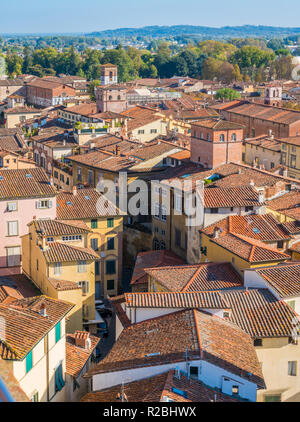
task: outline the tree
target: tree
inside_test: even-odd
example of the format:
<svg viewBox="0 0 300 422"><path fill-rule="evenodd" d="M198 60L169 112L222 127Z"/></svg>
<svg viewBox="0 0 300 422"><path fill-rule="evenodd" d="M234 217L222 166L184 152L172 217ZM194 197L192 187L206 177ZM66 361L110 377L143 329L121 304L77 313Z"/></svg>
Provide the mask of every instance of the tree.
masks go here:
<svg viewBox="0 0 300 422"><path fill-rule="evenodd" d="M95 89L96 87L101 85L101 84L100 80L96 80L92 81L89 85L89 94L92 101L96 101L95 93Z"/></svg>
<svg viewBox="0 0 300 422"><path fill-rule="evenodd" d="M33 61L32 60L32 54L28 46L27 45L24 49L24 55L22 68L22 72L23 74L27 74L29 73L29 69L32 65Z"/></svg>
<svg viewBox="0 0 300 422"><path fill-rule="evenodd" d="M23 61L22 57L18 56L15 51L12 54L9 50L5 58L6 62L6 70L7 72L10 77L14 77L22 74L22 69Z"/></svg>
<svg viewBox="0 0 300 422"><path fill-rule="evenodd" d="M210 57L209 57L203 62L202 71L202 78L210 80L210 79L219 78L220 72L220 67L222 66L223 62L214 58Z"/></svg>
<svg viewBox="0 0 300 422"><path fill-rule="evenodd" d="M216 92L215 98L218 99L227 100L232 101L232 100L241 98L241 97L240 93L230 88L222 88Z"/></svg>
<svg viewBox="0 0 300 422"><path fill-rule="evenodd" d="M221 66L219 72L219 79L223 82L227 84L228 84L236 80L235 77L235 69L233 65L227 62L224 62Z"/></svg>

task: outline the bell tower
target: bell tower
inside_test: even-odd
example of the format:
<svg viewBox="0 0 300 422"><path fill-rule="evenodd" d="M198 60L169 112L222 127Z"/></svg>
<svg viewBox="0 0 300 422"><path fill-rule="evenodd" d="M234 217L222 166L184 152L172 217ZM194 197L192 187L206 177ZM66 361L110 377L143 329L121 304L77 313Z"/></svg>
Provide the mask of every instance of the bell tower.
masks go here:
<svg viewBox="0 0 300 422"><path fill-rule="evenodd" d="M282 86L279 86L281 85L275 83L271 83L271 84L266 85L265 90L264 100L264 104L269 105L276 107L280 107L282 104Z"/></svg>

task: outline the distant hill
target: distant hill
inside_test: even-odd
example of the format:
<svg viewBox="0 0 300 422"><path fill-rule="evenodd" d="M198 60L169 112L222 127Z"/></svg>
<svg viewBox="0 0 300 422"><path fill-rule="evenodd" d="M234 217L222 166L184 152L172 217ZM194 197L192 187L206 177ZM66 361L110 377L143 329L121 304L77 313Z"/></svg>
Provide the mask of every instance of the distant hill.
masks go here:
<svg viewBox="0 0 300 422"><path fill-rule="evenodd" d="M277 38L300 34L300 28L270 27L272 26L254 26L250 25L240 26L228 26L217 28L201 26L181 25L175 25L173 26L150 26L139 28L122 28L89 33L87 36L91 36L103 38L135 37L140 36L156 37L197 36L205 38L233 38L250 37Z"/></svg>

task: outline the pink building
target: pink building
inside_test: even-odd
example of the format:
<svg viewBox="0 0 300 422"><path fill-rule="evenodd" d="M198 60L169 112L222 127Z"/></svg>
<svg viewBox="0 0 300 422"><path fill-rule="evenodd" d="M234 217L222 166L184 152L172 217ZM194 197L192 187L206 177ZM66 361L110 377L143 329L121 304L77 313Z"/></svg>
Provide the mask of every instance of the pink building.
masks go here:
<svg viewBox="0 0 300 422"><path fill-rule="evenodd" d="M28 229L27 224L34 219L54 219L56 216L56 191L49 180L43 168L30 168L32 169L12 170L0 170L0 215L2 215L0 229L0 276L6 275L19 274L21 271L21 236L28 233Z"/></svg>

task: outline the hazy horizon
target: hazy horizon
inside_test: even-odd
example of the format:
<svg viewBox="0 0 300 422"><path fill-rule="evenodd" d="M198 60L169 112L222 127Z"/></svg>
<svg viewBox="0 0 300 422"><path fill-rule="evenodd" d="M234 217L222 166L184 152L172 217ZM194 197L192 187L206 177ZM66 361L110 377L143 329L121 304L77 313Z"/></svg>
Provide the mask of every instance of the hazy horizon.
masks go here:
<svg viewBox="0 0 300 422"><path fill-rule="evenodd" d="M215 0L212 12L212 5L206 1L200 0L185 0L183 5L180 0L154 0L150 2L143 0L115 0L109 4L103 0L87 0L83 3L78 0L54 0L41 2L37 0L1 0L1 14L6 18L1 21L0 33L4 35L24 34L80 34L120 28L139 28L147 26L164 26L183 25L204 26L217 28L228 26L260 25L286 28L299 27L298 17L300 10L300 4L298 0L288 0L282 7L282 2L278 0L244 0L242 6L239 0L229 0L225 3L221 0Z"/></svg>

